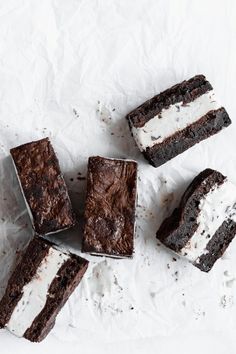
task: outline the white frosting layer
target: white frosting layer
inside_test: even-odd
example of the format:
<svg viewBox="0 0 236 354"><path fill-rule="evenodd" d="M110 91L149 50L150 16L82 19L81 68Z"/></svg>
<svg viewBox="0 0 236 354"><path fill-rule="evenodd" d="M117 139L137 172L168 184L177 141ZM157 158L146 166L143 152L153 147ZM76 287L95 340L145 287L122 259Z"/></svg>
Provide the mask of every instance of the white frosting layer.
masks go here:
<svg viewBox="0 0 236 354"><path fill-rule="evenodd" d="M132 133L137 144L140 150L142 151L157 144L163 142L167 138L177 132L182 130L193 123L199 120L199 119L210 111L219 109L221 106L216 102L214 93L213 89L197 98L193 101L185 105L181 102L171 105L167 109L163 109L160 114L155 116L146 123L143 127L137 128L132 125Z"/></svg>
<svg viewBox="0 0 236 354"><path fill-rule="evenodd" d="M103 157L98 155L98 157L108 160L116 161L129 162L135 162L137 165L137 161L132 159L123 158L119 158ZM96 157L95 155L94 157Z"/></svg>
<svg viewBox="0 0 236 354"><path fill-rule="evenodd" d="M123 256L111 255L113 254L109 255L110 258L119 259L132 259L132 256L127 256L121 255ZM106 257L109 256L105 253L93 252L85 252L83 253L88 253L93 256L102 256Z"/></svg>
<svg viewBox="0 0 236 354"><path fill-rule="evenodd" d="M8 330L20 337L22 337L26 331L31 325L36 317L42 310L46 303L49 288L53 280L56 276L60 268L63 264L69 257L69 255L63 253L58 250L51 247L47 256L43 260L40 265L35 275L29 283L24 286L22 291L23 293L22 297L15 308L9 321L7 325Z"/></svg>
<svg viewBox="0 0 236 354"><path fill-rule="evenodd" d="M206 247L208 243L214 235L223 222L230 219L236 222L236 186L227 180L222 185L213 187L200 202L199 209L200 207L200 212L197 218L198 227L186 246L181 250L181 254L183 255L192 262L196 262L200 256L207 253Z"/></svg>

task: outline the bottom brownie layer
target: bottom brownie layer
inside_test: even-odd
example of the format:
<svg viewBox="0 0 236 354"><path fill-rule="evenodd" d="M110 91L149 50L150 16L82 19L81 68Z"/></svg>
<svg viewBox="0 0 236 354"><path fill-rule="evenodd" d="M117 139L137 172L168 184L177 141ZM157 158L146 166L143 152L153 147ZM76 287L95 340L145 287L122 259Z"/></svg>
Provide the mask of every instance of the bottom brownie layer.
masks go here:
<svg viewBox="0 0 236 354"><path fill-rule="evenodd" d="M236 233L236 223L231 220L228 222L224 222L220 228L217 231L213 237L209 242L206 248L208 252L200 257L194 264L197 267L201 270L205 272L209 272L213 266L217 259L221 257L233 239Z"/></svg>
<svg viewBox="0 0 236 354"><path fill-rule="evenodd" d="M232 123L225 109L223 107L217 110L209 112L195 123L184 129L167 138L163 143L157 144L150 148L147 148L143 153L145 157L149 162L149 163L155 167L157 167L161 165L203 140L215 134L220 131L224 127L226 127Z"/></svg>

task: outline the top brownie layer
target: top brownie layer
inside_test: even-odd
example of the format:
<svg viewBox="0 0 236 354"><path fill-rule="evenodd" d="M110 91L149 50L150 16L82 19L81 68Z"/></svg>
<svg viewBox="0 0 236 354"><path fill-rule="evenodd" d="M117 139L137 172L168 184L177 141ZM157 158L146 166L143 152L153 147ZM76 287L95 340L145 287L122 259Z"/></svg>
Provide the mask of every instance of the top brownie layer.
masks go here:
<svg viewBox="0 0 236 354"><path fill-rule="evenodd" d="M32 221L36 234L47 234L60 231L75 225L75 219L65 182L60 170L58 159L48 138L28 143L17 147L10 150L22 190Z"/></svg>
<svg viewBox="0 0 236 354"><path fill-rule="evenodd" d="M136 192L137 165L135 161L122 160L99 157L90 157L88 164L87 189L87 195L85 213L85 226L83 242L83 251L95 254L103 254L115 257L128 257L132 256L133 250Z"/></svg>
<svg viewBox="0 0 236 354"><path fill-rule="evenodd" d="M162 110L167 108L171 105L181 102L185 105L199 97L208 91L213 90L211 84L207 81L204 75L196 75L191 79L175 85L159 94L150 99L132 111L127 115L127 118L134 127L138 128L142 127L151 119L161 113Z"/></svg>

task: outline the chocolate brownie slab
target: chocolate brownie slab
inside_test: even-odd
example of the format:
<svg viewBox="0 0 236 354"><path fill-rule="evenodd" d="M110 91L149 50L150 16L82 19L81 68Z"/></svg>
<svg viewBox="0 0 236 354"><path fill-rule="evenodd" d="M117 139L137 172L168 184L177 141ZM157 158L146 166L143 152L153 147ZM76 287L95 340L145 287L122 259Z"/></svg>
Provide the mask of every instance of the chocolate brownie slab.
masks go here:
<svg viewBox="0 0 236 354"><path fill-rule="evenodd" d="M75 218L64 179L60 169L59 163L53 148L48 138L44 139L28 143L14 148L10 150L18 178L32 222L35 232L40 235L61 231L75 225Z"/></svg>
<svg viewBox="0 0 236 354"><path fill-rule="evenodd" d="M217 259L222 256L228 246L234 237L236 232L236 186L231 183L228 179L219 172L211 169L206 169L196 177L187 189L183 196L177 209L175 209L171 216L164 220L157 233L157 238L165 245L180 255L185 257L197 267L204 272L210 271Z"/></svg>
<svg viewBox="0 0 236 354"><path fill-rule="evenodd" d="M136 190L137 168L137 163L133 161L106 158L105 157L90 157L88 163L87 190L87 194L85 210L85 225L82 248L83 252L98 255L104 255L121 258L124 257L131 257L133 253L135 215Z"/></svg>
<svg viewBox="0 0 236 354"><path fill-rule="evenodd" d="M203 75L198 75L188 80L176 85L155 96L128 114L127 117L132 134L139 148L151 165L158 167L201 141L217 133L223 128L231 124L231 121L225 109L216 101L214 92L212 86Z"/></svg>
<svg viewBox="0 0 236 354"><path fill-rule="evenodd" d="M81 280L88 266L88 261L73 254L64 252L51 243L39 237L35 237L29 244L24 252L20 261L9 280L5 293L0 303L0 328L5 327L11 332L19 337L24 337L29 340L34 342L38 342L44 339L54 325L56 317L58 313Z"/></svg>

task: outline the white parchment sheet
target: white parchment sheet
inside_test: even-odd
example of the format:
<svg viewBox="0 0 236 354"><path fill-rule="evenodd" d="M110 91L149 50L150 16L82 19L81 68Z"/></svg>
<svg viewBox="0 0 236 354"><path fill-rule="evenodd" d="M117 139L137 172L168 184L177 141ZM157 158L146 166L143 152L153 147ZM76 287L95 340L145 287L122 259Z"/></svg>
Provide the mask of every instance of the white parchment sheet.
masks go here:
<svg viewBox="0 0 236 354"><path fill-rule="evenodd" d="M0 5L0 296L2 296L10 270L19 250L23 247L32 235L30 223L9 156L9 149L23 143L49 136L58 155L76 213L80 219L83 211L86 183L87 158L92 155L133 158L139 162L137 225L134 259L130 260L116 260L99 257L87 257L90 261L89 269L83 280L61 312L51 333L41 344L34 344L15 337L5 330L0 331L0 354L97 353L156 353L160 354L179 353L194 353L236 354L236 242L234 242L209 274L202 273L184 260L177 258L157 243L155 233L163 218L171 213L182 193L193 177L206 167L218 169L236 184L236 101L235 97L236 59L236 0L77 0L1 0ZM231 126L215 136L201 143L156 170L144 160L131 137L125 117L128 112L149 98L172 85L199 73L205 74L214 87L218 98L226 108L233 122ZM56 235L55 240L80 254L81 228L77 226L71 231Z"/></svg>

